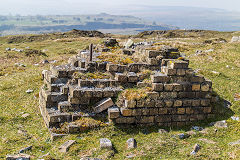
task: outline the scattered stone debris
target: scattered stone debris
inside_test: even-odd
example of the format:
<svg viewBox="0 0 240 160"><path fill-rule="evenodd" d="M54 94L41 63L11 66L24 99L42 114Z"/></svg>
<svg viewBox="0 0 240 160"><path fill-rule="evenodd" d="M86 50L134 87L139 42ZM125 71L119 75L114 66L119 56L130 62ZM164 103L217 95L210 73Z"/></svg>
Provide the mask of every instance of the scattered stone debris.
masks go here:
<svg viewBox="0 0 240 160"><path fill-rule="evenodd" d="M105 138L101 138L100 141L100 148L103 149L107 149L112 150L113 148L112 143L109 139Z"/></svg>
<svg viewBox="0 0 240 160"><path fill-rule="evenodd" d="M11 51L11 48L6 48L5 50L7 51Z"/></svg>
<svg viewBox="0 0 240 160"><path fill-rule="evenodd" d="M16 155L8 155L6 156L6 160L30 160L30 155L24 154L18 154Z"/></svg>
<svg viewBox="0 0 240 160"><path fill-rule="evenodd" d="M201 147L199 144L195 144L193 148L194 148L192 152L189 154L194 155L201 149Z"/></svg>
<svg viewBox="0 0 240 160"><path fill-rule="evenodd" d="M208 134L209 129L207 128L204 129L200 131L199 132L199 133L204 134Z"/></svg>
<svg viewBox="0 0 240 160"><path fill-rule="evenodd" d="M239 117L233 116L230 118L235 121L239 121L240 120Z"/></svg>
<svg viewBox="0 0 240 160"><path fill-rule="evenodd" d="M74 140L71 140L67 141L59 147L59 151L64 153L68 152L68 151L72 145L77 141Z"/></svg>
<svg viewBox="0 0 240 160"><path fill-rule="evenodd" d="M105 110L113 106L114 104L111 98L107 98L105 99L101 100L103 101L98 102L94 108L95 113L100 113Z"/></svg>
<svg viewBox="0 0 240 160"><path fill-rule="evenodd" d="M205 142L209 144L216 144L216 142L208 139L202 138L200 138L197 140Z"/></svg>
<svg viewBox="0 0 240 160"><path fill-rule="evenodd" d="M131 139L128 139L126 143L127 147L127 149L132 149L137 148L137 141L133 138L129 138Z"/></svg>
<svg viewBox="0 0 240 160"><path fill-rule="evenodd" d="M30 114L28 113L23 114L21 117L26 118L30 116Z"/></svg>
<svg viewBox="0 0 240 160"><path fill-rule="evenodd" d="M203 130L203 128L198 126L194 126L190 129L197 131L199 131Z"/></svg>
<svg viewBox="0 0 240 160"><path fill-rule="evenodd" d="M164 129L160 129L159 128L158 133L163 134L169 133L168 132L168 131Z"/></svg>
<svg viewBox="0 0 240 160"><path fill-rule="evenodd" d="M15 63L15 66L24 67L25 67L27 66L21 63Z"/></svg>
<svg viewBox="0 0 240 160"><path fill-rule="evenodd" d="M124 48L127 49L131 48L134 44L134 43L131 39L127 39L129 40L124 44Z"/></svg>
<svg viewBox="0 0 240 160"><path fill-rule="evenodd" d="M227 128L228 126L226 122L226 120L222 120L224 121L219 121L210 123L210 126L214 126L218 128Z"/></svg>
<svg viewBox="0 0 240 160"><path fill-rule="evenodd" d="M25 92L28 93L32 93L34 91L31 89L29 89Z"/></svg>
<svg viewBox="0 0 240 160"><path fill-rule="evenodd" d="M239 37L237 36L233 36L231 40L231 43L238 42L240 42L240 35Z"/></svg>
<svg viewBox="0 0 240 160"><path fill-rule="evenodd" d="M67 136L67 134L61 134L51 133L51 140L54 141L65 136Z"/></svg>
<svg viewBox="0 0 240 160"><path fill-rule="evenodd" d="M135 156L137 155L133 154L129 154L125 157L129 159L136 157Z"/></svg>
<svg viewBox="0 0 240 160"><path fill-rule="evenodd" d="M231 142L228 144L232 146L239 145L240 145L240 140L236 140L238 141Z"/></svg>
<svg viewBox="0 0 240 160"><path fill-rule="evenodd" d="M232 106L231 102L230 102L226 100L224 100L224 107L226 108L230 108Z"/></svg>
<svg viewBox="0 0 240 160"><path fill-rule="evenodd" d="M23 153L32 149L32 146L27 146L29 147L24 148L19 151L19 153Z"/></svg>
<svg viewBox="0 0 240 160"><path fill-rule="evenodd" d="M216 75L220 75L222 73L215 71L211 71L212 73Z"/></svg>
<svg viewBox="0 0 240 160"><path fill-rule="evenodd" d="M210 50L206 50L205 53L213 52L215 50L213 49L208 49Z"/></svg>
<svg viewBox="0 0 240 160"><path fill-rule="evenodd" d="M185 139L190 137L190 135L185 133L180 133L182 134L178 134L179 139Z"/></svg>
<svg viewBox="0 0 240 160"><path fill-rule="evenodd" d="M43 59L42 64L48 64L50 62L48 60L44 60Z"/></svg>

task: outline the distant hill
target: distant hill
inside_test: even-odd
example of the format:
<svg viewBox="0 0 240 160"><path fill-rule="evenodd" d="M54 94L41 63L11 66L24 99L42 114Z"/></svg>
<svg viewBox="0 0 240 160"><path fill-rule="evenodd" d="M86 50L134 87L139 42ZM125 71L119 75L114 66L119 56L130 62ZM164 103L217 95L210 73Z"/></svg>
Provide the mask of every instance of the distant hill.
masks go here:
<svg viewBox="0 0 240 160"><path fill-rule="evenodd" d="M137 17L131 16L111 15L104 13L94 15L62 15L40 16L41 15L35 16L0 16L0 36L6 35L25 34L34 34L56 32L65 32L73 29L84 30L99 30L106 33L108 32L120 34L134 34L142 31L151 30L164 30L177 29L177 27L170 26L168 25L158 24L152 21L147 21Z"/></svg>
<svg viewBox="0 0 240 160"><path fill-rule="evenodd" d="M140 17L151 21L155 21L159 22L180 27L182 29L202 29L206 30L229 31L236 31L240 30L240 13L238 12L234 12L228 11L221 9L208 8L192 7L186 7L178 6L174 7L170 6L135 6L135 9L125 13Z"/></svg>

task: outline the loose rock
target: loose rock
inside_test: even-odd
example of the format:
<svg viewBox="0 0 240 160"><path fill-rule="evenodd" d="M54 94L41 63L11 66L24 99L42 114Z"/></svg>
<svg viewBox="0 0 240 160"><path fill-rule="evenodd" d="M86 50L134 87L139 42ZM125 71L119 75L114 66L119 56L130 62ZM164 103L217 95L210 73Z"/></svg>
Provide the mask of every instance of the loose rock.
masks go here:
<svg viewBox="0 0 240 160"><path fill-rule="evenodd" d="M18 154L16 155L8 155L6 156L6 160L30 160L30 156L26 154Z"/></svg>
<svg viewBox="0 0 240 160"><path fill-rule="evenodd" d="M28 93L32 93L34 91L30 89L29 89L25 92Z"/></svg>
<svg viewBox="0 0 240 160"><path fill-rule="evenodd" d="M107 149L111 150L113 146L112 147L112 143L109 139L105 138L101 138L100 141L100 148L103 149Z"/></svg>
<svg viewBox="0 0 240 160"><path fill-rule="evenodd" d="M185 139L190 137L190 135L182 133L180 134L178 134L179 139Z"/></svg>
<svg viewBox="0 0 240 160"><path fill-rule="evenodd" d="M169 132L164 129L160 129L159 128L158 133L163 134L165 134Z"/></svg>
<svg viewBox="0 0 240 160"><path fill-rule="evenodd" d="M32 146L27 146L29 147L24 148L19 151L19 153L25 153L23 152L28 151L32 149Z"/></svg>
<svg viewBox="0 0 240 160"><path fill-rule="evenodd" d="M28 113L23 114L21 117L26 118L31 115Z"/></svg>
<svg viewBox="0 0 240 160"><path fill-rule="evenodd" d="M69 148L77 141L74 140L70 140L66 142L59 147L59 151L64 153L68 152Z"/></svg>
<svg viewBox="0 0 240 160"><path fill-rule="evenodd" d="M137 147L137 143L135 139L133 138L131 138L127 140L126 145L127 143L127 148L129 149L133 149Z"/></svg>
<svg viewBox="0 0 240 160"><path fill-rule="evenodd" d="M191 155L195 155L201 148L202 147L198 144L195 144L194 147L193 152L192 150Z"/></svg>

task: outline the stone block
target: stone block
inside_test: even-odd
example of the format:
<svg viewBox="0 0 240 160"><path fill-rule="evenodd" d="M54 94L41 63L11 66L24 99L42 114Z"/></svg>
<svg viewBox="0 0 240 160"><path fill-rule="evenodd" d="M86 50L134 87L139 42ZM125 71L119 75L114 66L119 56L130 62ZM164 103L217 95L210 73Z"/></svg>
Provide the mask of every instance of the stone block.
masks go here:
<svg viewBox="0 0 240 160"><path fill-rule="evenodd" d="M170 77L164 74L159 72L159 73L154 74L156 75L151 75L151 79L153 83L166 83L170 81Z"/></svg>
<svg viewBox="0 0 240 160"><path fill-rule="evenodd" d="M186 75L186 70L184 69L177 69L177 76L182 76Z"/></svg>
<svg viewBox="0 0 240 160"><path fill-rule="evenodd" d="M94 110L95 113L100 113L105 110L113 106L114 104L111 98L106 98L102 100L95 105Z"/></svg>
<svg viewBox="0 0 240 160"><path fill-rule="evenodd" d="M190 79L191 82L194 83L200 83L204 82L204 77L200 76L192 76Z"/></svg>
<svg viewBox="0 0 240 160"><path fill-rule="evenodd" d="M103 91L103 97L107 98L110 97L114 97L114 92L113 88L104 88Z"/></svg>
<svg viewBox="0 0 240 160"><path fill-rule="evenodd" d="M201 101L201 105L204 106L209 106L210 104L210 100L208 99L202 99Z"/></svg>
<svg viewBox="0 0 240 160"><path fill-rule="evenodd" d="M157 108L150 108L149 111L149 115L158 115L159 113L159 109Z"/></svg>
<svg viewBox="0 0 240 160"><path fill-rule="evenodd" d="M173 76L177 75L177 70L176 69L166 68L162 68L162 72L169 76Z"/></svg>
<svg viewBox="0 0 240 160"><path fill-rule="evenodd" d="M192 100L192 106L197 107L195 106L200 106L200 100L196 99L197 100Z"/></svg>
<svg viewBox="0 0 240 160"><path fill-rule="evenodd" d="M159 65L160 64L158 60L155 58L148 58L148 63L152 65Z"/></svg>
<svg viewBox="0 0 240 160"><path fill-rule="evenodd" d="M167 62L167 66L173 69L187 69L188 67L188 62L184 61L174 60L173 61L169 61Z"/></svg>
<svg viewBox="0 0 240 160"><path fill-rule="evenodd" d="M118 124L131 124L135 123L135 117L118 117L115 122Z"/></svg>
<svg viewBox="0 0 240 160"><path fill-rule="evenodd" d="M159 98L159 93L157 92L147 92L146 95L147 93L147 97L153 100L157 100L158 96Z"/></svg>
<svg viewBox="0 0 240 160"><path fill-rule="evenodd" d="M187 107L192 106L192 100L190 99L186 99L182 100L183 102L183 106L189 106Z"/></svg>
<svg viewBox="0 0 240 160"><path fill-rule="evenodd" d="M168 109L166 108L159 108L159 113L160 115L165 114L167 114L168 113Z"/></svg>
<svg viewBox="0 0 240 160"><path fill-rule="evenodd" d="M141 88L148 87L152 87L152 84L151 83L141 82L137 82L137 87Z"/></svg>
<svg viewBox="0 0 240 160"><path fill-rule="evenodd" d="M131 72L135 72L135 73L139 72L139 64L133 64L135 63L131 64L128 64L128 71Z"/></svg>
<svg viewBox="0 0 240 160"><path fill-rule="evenodd" d="M138 82L138 78L137 74L133 72L129 72L127 76L128 78L128 82L133 83L134 83Z"/></svg>
<svg viewBox="0 0 240 160"><path fill-rule="evenodd" d="M64 153L68 152L69 148L77 141L73 140L70 140L68 141L67 141L59 147L59 151Z"/></svg>
<svg viewBox="0 0 240 160"><path fill-rule="evenodd" d="M210 107L204 107L203 112L206 113L211 113L212 112L212 108Z"/></svg>
<svg viewBox="0 0 240 160"><path fill-rule="evenodd" d="M208 84L204 83L202 84L201 85L201 91L206 92L208 92L210 90L210 86Z"/></svg>
<svg viewBox="0 0 240 160"><path fill-rule="evenodd" d="M155 103L155 107L161 108L165 106L165 104L163 100L156 100Z"/></svg>
<svg viewBox="0 0 240 160"><path fill-rule="evenodd" d="M171 122L172 116L168 115L160 115L155 117L155 122L160 123L167 122Z"/></svg>
<svg viewBox="0 0 240 160"><path fill-rule="evenodd" d="M136 106L136 100L125 100L125 107L130 108L135 108Z"/></svg>
<svg viewBox="0 0 240 160"><path fill-rule="evenodd" d="M81 105L86 105L90 103L90 99L84 97L80 98L75 98L71 97L67 100L72 104Z"/></svg>
<svg viewBox="0 0 240 160"><path fill-rule="evenodd" d="M172 107L173 105L173 100L164 100L165 106L168 107Z"/></svg>
<svg viewBox="0 0 240 160"><path fill-rule="evenodd" d="M58 105L58 110L61 112L65 112L74 111L72 109L72 105L67 101L62 101L64 102L59 102Z"/></svg>
<svg viewBox="0 0 240 160"><path fill-rule="evenodd" d="M112 142L108 139L106 138L101 138L100 141L100 147L101 149L105 149L112 150L113 148Z"/></svg>
<svg viewBox="0 0 240 160"><path fill-rule="evenodd" d="M134 110L131 109L123 108L119 109L121 110L121 114L126 117L128 117L132 116L132 111Z"/></svg>
<svg viewBox="0 0 240 160"><path fill-rule="evenodd" d="M93 97L96 98L102 98L103 96L103 89L101 88L95 88L93 92Z"/></svg>
<svg viewBox="0 0 240 160"><path fill-rule="evenodd" d="M128 78L125 74L121 73L116 73L115 76L115 80L119 81L121 83L126 83L128 80Z"/></svg>
<svg viewBox="0 0 240 160"><path fill-rule="evenodd" d="M109 62L106 66L106 70L110 72L118 72L118 69L119 65L110 63Z"/></svg>
<svg viewBox="0 0 240 160"><path fill-rule="evenodd" d="M149 107L150 108L155 107L155 100L153 100L149 98L148 97L145 101L145 107Z"/></svg>
<svg viewBox="0 0 240 160"><path fill-rule="evenodd" d="M135 139L133 138L129 138L131 139L128 139L126 143L127 149L132 149L137 148L137 143Z"/></svg>
<svg viewBox="0 0 240 160"><path fill-rule="evenodd" d="M191 107L187 107L186 110L186 114L193 114L194 112L194 111Z"/></svg>
<svg viewBox="0 0 240 160"><path fill-rule="evenodd" d="M177 114L185 114L185 108L177 108Z"/></svg>
<svg viewBox="0 0 240 160"><path fill-rule="evenodd" d="M119 65L118 68L118 72L121 73L125 73L123 72L127 71L127 65Z"/></svg>
<svg viewBox="0 0 240 160"><path fill-rule="evenodd" d="M142 114L140 115L148 116L150 112L150 109L141 109Z"/></svg>
<svg viewBox="0 0 240 160"><path fill-rule="evenodd" d="M132 114L132 116L141 116L142 114L142 109L133 109Z"/></svg>
<svg viewBox="0 0 240 160"><path fill-rule="evenodd" d="M17 154L15 155L8 155L6 156L6 160L30 160L30 155L24 154Z"/></svg>
<svg viewBox="0 0 240 160"><path fill-rule="evenodd" d="M142 116L137 122L137 123L141 123L139 124L144 123L144 124L147 123L154 123L154 118L155 120L154 116Z"/></svg>
<svg viewBox="0 0 240 160"><path fill-rule="evenodd" d="M171 92L169 91L173 91L173 84L164 84L164 91Z"/></svg>
<svg viewBox="0 0 240 160"><path fill-rule="evenodd" d="M165 84L159 83L152 83L152 87L154 91L160 92L163 91L164 85Z"/></svg>
<svg viewBox="0 0 240 160"><path fill-rule="evenodd" d="M177 107L181 107L183 103L182 100L175 100L174 103L174 105L172 106Z"/></svg>
<svg viewBox="0 0 240 160"><path fill-rule="evenodd" d="M109 119L115 119L119 117L120 115L120 111L118 107L111 107L113 108L108 108L108 115Z"/></svg>
<svg viewBox="0 0 240 160"><path fill-rule="evenodd" d="M200 91L200 86L201 88L200 84L192 84L192 91Z"/></svg>
<svg viewBox="0 0 240 160"><path fill-rule="evenodd" d="M173 84L173 91L180 92L178 91L183 91L183 86L181 84L177 83L173 83L172 86Z"/></svg>

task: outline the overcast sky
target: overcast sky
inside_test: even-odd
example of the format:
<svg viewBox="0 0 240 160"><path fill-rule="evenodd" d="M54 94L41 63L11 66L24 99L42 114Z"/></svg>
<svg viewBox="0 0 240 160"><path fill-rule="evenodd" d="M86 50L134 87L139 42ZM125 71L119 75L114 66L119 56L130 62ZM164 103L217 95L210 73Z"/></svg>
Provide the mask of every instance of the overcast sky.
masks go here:
<svg viewBox="0 0 240 160"><path fill-rule="evenodd" d="M14 14L29 15L44 14L42 15L51 14L95 14L99 13L104 12L112 14L127 14L126 10L134 10L138 6L190 6L197 7L216 8L223 9L231 11L240 11L240 0L0 0L0 15Z"/></svg>

